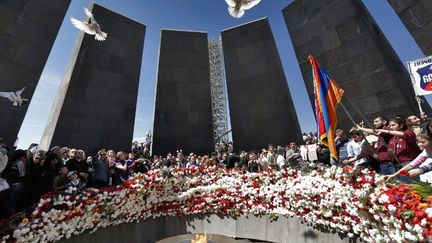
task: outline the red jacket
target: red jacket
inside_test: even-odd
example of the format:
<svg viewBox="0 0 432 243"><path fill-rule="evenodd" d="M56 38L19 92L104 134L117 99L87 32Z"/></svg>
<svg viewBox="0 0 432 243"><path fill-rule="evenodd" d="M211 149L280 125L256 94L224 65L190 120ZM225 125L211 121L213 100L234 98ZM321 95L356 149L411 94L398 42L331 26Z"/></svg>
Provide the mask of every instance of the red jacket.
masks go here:
<svg viewBox="0 0 432 243"><path fill-rule="evenodd" d="M376 151L378 156L378 160L381 162L386 162L393 161L393 159L391 155L389 155L387 151L388 151L386 144L388 145L390 140L393 136L389 134L385 133L379 135L378 140L376 146ZM389 130L389 128L387 127L385 127L382 129Z"/></svg>
<svg viewBox="0 0 432 243"><path fill-rule="evenodd" d="M410 130L407 130L403 131L404 135L402 137L394 136L390 139L389 144L389 149L392 149L397 157L401 163L408 162L414 160L419 153L419 150L416 143L416 136L414 132Z"/></svg>

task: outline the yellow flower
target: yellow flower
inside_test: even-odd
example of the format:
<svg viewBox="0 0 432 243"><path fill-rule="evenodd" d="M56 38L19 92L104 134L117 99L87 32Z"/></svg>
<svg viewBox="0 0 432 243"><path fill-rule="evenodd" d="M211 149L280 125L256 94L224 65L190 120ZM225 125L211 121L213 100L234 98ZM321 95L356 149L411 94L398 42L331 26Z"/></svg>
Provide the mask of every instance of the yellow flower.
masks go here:
<svg viewBox="0 0 432 243"><path fill-rule="evenodd" d="M423 208L427 208L428 206L428 204L426 203L421 203L420 202L419 207Z"/></svg>

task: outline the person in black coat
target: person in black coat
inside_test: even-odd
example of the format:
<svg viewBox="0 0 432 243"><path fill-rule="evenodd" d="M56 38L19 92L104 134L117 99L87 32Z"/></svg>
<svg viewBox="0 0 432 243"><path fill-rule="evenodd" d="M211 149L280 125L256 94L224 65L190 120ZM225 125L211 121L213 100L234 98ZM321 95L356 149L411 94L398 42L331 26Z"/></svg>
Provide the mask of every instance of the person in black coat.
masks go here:
<svg viewBox="0 0 432 243"><path fill-rule="evenodd" d="M45 160L45 151L39 149L34 156L34 157L29 160L28 163L26 179L26 187L28 190L27 197L28 200L27 204L28 206L39 201L40 200L40 196L47 192L47 188L45 186L44 182Z"/></svg>
<svg viewBox="0 0 432 243"><path fill-rule="evenodd" d="M235 167L236 163L238 164L240 162L240 158L235 154L234 153L230 153L227 159L227 163L226 167L227 169L231 168L231 169Z"/></svg>
<svg viewBox="0 0 432 243"><path fill-rule="evenodd" d="M330 165L330 152L327 146L326 146L322 144L317 144L317 152L318 162L320 162L326 165Z"/></svg>
<svg viewBox="0 0 432 243"><path fill-rule="evenodd" d="M252 173L256 173L260 172L260 166L258 162L258 156L256 151L251 151L249 155L250 159L248 163L248 172Z"/></svg>
<svg viewBox="0 0 432 243"><path fill-rule="evenodd" d="M85 155L83 151L81 150L71 149L70 152L70 156L69 154L70 159L66 162L66 165L68 169L68 171L76 171L81 179L87 181L89 177L89 171L88 173L89 168L87 163L85 160Z"/></svg>

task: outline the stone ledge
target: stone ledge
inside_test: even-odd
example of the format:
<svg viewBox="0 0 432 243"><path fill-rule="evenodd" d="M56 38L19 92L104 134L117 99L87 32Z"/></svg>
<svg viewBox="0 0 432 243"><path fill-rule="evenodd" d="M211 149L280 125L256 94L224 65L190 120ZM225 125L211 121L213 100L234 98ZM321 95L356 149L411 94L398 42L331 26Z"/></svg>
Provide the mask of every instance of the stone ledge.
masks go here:
<svg viewBox="0 0 432 243"><path fill-rule="evenodd" d="M257 240L282 243L294 242L299 243L306 243L315 242L326 243L351 242L355 241L348 238L343 239L338 235L334 233L326 233L313 228L301 223L300 219L280 217L276 222L270 222L269 217L241 216L236 220L231 218L223 217L214 214L203 217L188 216L182 219L174 216L168 217L151 218L135 223L128 223L102 229L98 229L94 234L85 233L80 235L73 236L69 239L65 239L60 242L69 243L82 243L86 242L115 243L119 242L138 243L153 243L160 240L174 236L190 233L202 233L217 234L237 238L253 239Z"/></svg>

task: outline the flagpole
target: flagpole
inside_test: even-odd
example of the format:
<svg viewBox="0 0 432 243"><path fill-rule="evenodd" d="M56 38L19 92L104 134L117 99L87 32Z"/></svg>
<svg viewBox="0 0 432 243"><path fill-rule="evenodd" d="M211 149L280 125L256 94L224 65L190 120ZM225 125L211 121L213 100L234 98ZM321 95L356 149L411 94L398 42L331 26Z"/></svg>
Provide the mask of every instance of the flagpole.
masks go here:
<svg viewBox="0 0 432 243"><path fill-rule="evenodd" d="M348 111L346 107L345 106L341 100L340 103L339 103L347 115L348 117L355 127L357 127L357 124L354 119Z"/></svg>
<svg viewBox="0 0 432 243"><path fill-rule="evenodd" d="M353 106L356 111L364 120L368 126L370 126L373 131L375 132L375 128L374 127L368 120L364 115L352 102L349 98L345 96L344 99L345 97L352 106ZM344 105L342 101L341 100L340 104L343 109L349 118L356 128L357 128L357 125L355 121L349 112ZM375 151L375 150L366 138L362 131L362 136L365 140L372 150L374 154L374 155L378 155L377 154ZM393 157L399 164L400 162L399 160L394 153L393 154L392 153ZM389 149L388 145L383 139L383 145L388 149ZM374 157L375 159L376 157L374 156Z"/></svg>
<svg viewBox="0 0 432 243"><path fill-rule="evenodd" d="M339 103L347 115L348 117L351 121L356 129L357 129L357 124L354 119L348 111L346 107L345 106L342 101ZM377 154L374 148L369 142L364 135L362 131L361 134L361 135L364 140L366 143L370 148L373 153L373 155L372 155L375 159L377 158Z"/></svg>
<svg viewBox="0 0 432 243"><path fill-rule="evenodd" d="M349 103L355 110L360 116L362 119L366 124L366 125L370 127L375 131L375 128L374 127L365 116L359 109L352 101L348 96L345 97ZM356 125L357 127L357 124Z"/></svg>
<svg viewBox="0 0 432 243"><path fill-rule="evenodd" d="M415 95L417 96L415 98L418 104L418 106L420 113L420 117L424 112L421 105L422 101L422 100L419 95Z"/></svg>
<svg viewBox="0 0 432 243"><path fill-rule="evenodd" d="M342 89L336 85L325 70L321 70L321 68L319 64L312 55L309 55L308 58L312 66L312 74L314 82L315 102L317 104L321 103L317 98L317 93L320 94L320 89L315 86L320 85L320 82L322 82L319 74L317 78L314 73L319 71L318 69L326 75L323 81L327 86L332 86L332 80L333 82L333 93L331 98L336 98L336 104L330 104L334 109L339 103L353 124L355 128L357 128L357 124L354 119L348 111L345 106L341 100L341 98L344 94ZM347 96L347 99L355 109L368 125L373 128L372 124L370 124L367 118L363 114L356 106L352 104L352 103ZM374 149L369 142L365 137L365 135L361 132L362 137L366 142L366 143L371 149L375 158L377 158L377 155ZM316 106L317 119L318 127L323 126L318 120L318 109ZM393 152L394 157L399 163L399 161ZM326 87L325 91L329 92L328 87ZM336 118L337 120L337 114L332 113ZM385 146L388 150L388 146L384 141ZM323 128L327 131L328 133L327 128ZM375 134L375 129L373 129L373 130ZM329 139L334 139L332 138L326 138ZM326 95L328 94L323 94Z"/></svg>
<svg viewBox="0 0 432 243"><path fill-rule="evenodd" d="M342 101L339 103L347 115L350 120L353 124L356 129L357 129L357 124L354 119L349 112L345 106ZM363 138L364 138L368 145L371 146L371 147L374 152L375 154L375 152L373 148L367 140L363 133L361 133Z"/></svg>

